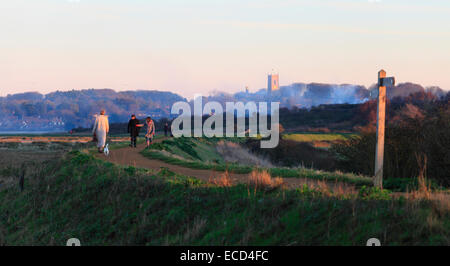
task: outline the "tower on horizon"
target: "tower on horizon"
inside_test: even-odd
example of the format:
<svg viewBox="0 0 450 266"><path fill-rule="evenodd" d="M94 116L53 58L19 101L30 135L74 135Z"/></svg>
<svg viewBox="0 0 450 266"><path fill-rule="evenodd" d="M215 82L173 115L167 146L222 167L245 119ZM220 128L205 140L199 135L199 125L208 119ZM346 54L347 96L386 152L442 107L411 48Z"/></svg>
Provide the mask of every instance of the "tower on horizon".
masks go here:
<svg viewBox="0 0 450 266"><path fill-rule="evenodd" d="M273 91L279 90L279 74L269 74L268 77L268 93L271 93Z"/></svg>

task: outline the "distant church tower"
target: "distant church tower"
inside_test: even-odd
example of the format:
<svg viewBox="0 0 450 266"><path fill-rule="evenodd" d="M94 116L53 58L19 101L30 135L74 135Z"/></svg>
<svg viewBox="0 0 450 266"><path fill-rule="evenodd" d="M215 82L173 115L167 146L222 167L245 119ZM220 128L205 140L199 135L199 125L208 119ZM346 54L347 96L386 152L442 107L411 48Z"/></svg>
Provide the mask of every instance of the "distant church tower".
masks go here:
<svg viewBox="0 0 450 266"><path fill-rule="evenodd" d="M269 74L268 77L268 93L271 93L273 91L279 90L280 87L279 82L279 74Z"/></svg>

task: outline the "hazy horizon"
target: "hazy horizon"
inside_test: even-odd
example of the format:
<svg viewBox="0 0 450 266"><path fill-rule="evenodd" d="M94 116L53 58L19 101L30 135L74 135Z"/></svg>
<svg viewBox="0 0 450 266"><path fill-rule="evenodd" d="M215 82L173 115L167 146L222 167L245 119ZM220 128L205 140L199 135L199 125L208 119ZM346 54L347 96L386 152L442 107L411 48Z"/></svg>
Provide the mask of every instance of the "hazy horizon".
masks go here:
<svg viewBox="0 0 450 266"><path fill-rule="evenodd" d="M109 88L117 91L132 90L149 90L170 91L191 99L196 92L207 96L213 91L235 92L244 90L247 85L252 92L267 87L266 75L273 70L280 74L280 83L285 86L297 82L311 83L356 84L368 87L376 82L376 73L383 68L399 82L411 82L425 86L438 86L447 91L450 89L450 15L450 2L442 0L296 0L273 1L265 0L230 0L226 1L200 0L185 1L179 0L157 1L129 0L26 0L8 1L0 0L0 27L3 33L0 45L0 95L36 91L44 94L58 90L65 91L74 89Z"/></svg>
<svg viewBox="0 0 450 266"><path fill-rule="evenodd" d="M25 93L40 93L44 95L51 93L58 92L56 91L66 92L74 90L76 91L89 90L91 89L96 90L110 89L116 92L135 91L133 92L140 91L150 91L169 92L177 94L189 100L193 100L195 95L200 95L197 93L192 96L186 96L181 93L176 92L167 90L149 89L125 89L119 90L112 88L76 88L72 89L55 89L50 91L44 92L39 91L35 90L24 90L24 91L8 93L4 94L0 93L0 97L5 97L9 95ZM229 93L233 94L237 92L245 92L245 87L244 89L231 92L224 91L218 90L209 92L205 94L199 94L207 97L210 96L214 96L214 93ZM345 83L339 84L335 83L331 83L311 82L310 84L316 83L317 84L339 85L358 85L365 86L360 84L349 84ZM262 89L267 89L265 88L259 88L250 92L252 93L256 92ZM285 84L287 85L282 84L281 87L287 87L294 84ZM447 92L450 92L450 90L444 88L440 88ZM411 83L415 84L417 83L412 82L406 80L405 83ZM421 84L417 84L426 89L427 87ZM370 89L369 86L366 86L367 89ZM294 82L297 83L305 83L303 82ZM395 85L399 85L399 83Z"/></svg>

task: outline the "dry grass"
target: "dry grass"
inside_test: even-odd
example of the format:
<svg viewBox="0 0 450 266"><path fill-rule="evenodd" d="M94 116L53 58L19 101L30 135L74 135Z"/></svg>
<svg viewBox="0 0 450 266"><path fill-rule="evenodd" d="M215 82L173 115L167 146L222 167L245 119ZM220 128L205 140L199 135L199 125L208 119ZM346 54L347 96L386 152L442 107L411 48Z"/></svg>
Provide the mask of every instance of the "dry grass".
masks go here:
<svg viewBox="0 0 450 266"><path fill-rule="evenodd" d="M346 184L338 182L335 182L333 185L324 181L320 180L313 181L316 183L313 187L313 188L317 189L325 195L330 197L333 196L338 197L350 195L355 195L358 193L354 186L350 186Z"/></svg>
<svg viewBox="0 0 450 266"><path fill-rule="evenodd" d="M427 165L428 159L426 155L416 153L416 158L419 168L418 180L419 184L418 189L407 194L407 198L410 200L414 200L418 201L422 200L426 200L431 202L434 213L442 217L450 212L450 194L442 192L433 192L427 179L425 175L427 169ZM429 217L428 224L433 225L433 217Z"/></svg>
<svg viewBox="0 0 450 266"><path fill-rule="evenodd" d="M331 147L331 143L329 142L319 141L315 141L312 143L313 147L318 148L329 148Z"/></svg>
<svg viewBox="0 0 450 266"><path fill-rule="evenodd" d="M217 152L223 157L226 162L231 163L238 163L242 165L260 166L261 167L270 168L274 166L267 160L257 156L241 146L241 145L231 142L221 141L217 143L216 148Z"/></svg>
<svg viewBox="0 0 450 266"><path fill-rule="evenodd" d="M348 134L348 135L332 133L324 134L307 134L303 133L297 134L293 133L295 134L287 134L283 136L283 139L296 141L299 142L303 142L312 143L316 141L325 142L333 142L342 140L346 140L349 137L354 135L352 134Z"/></svg>
<svg viewBox="0 0 450 266"><path fill-rule="evenodd" d="M40 168L48 164L48 162L56 160L62 157L64 153L59 150L52 151L42 150L38 150L38 147L31 146L24 150L20 147L15 149L3 147L0 151L0 190L19 185L19 177L21 172L25 170L25 185L29 179L34 177Z"/></svg>
<svg viewBox="0 0 450 266"><path fill-rule="evenodd" d="M268 172L264 170L262 171L255 170L250 173L248 180L248 185L256 190L259 189L268 190L272 190L281 187L283 187L285 183L284 182L282 178L277 177L273 178Z"/></svg>
<svg viewBox="0 0 450 266"><path fill-rule="evenodd" d="M406 193L406 198L411 202L419 202L423 200L430 201L434 212L441 217L443 217L449 213L450 213L450 194L442 192L433 192L427 187L425 191L423 188L416 191L411 191L413 192Z"/></svg>
<svg viewBox="0 0 450 266"><path fill-rule="evenodd" d="M196 217L192 225L193 226L188 226L187 231L184 233L183 240L186 243L188 243L193 240L197 238L205 227L206 227L207 221L206 219L202 218Z"/></svg>
<svg viewBox="0 0 450 266"><path fill-rule="evenodd" d="M305 185L309 188L320 192L321 193L325 196L332 197L342 197L352 195L357 195L358 193L357 189L354 186L350 185L340 182L336 181L337 182L328 182L321 180L305 180L304 186Z"/></svg>
<svg viewBox="0 0 450 266"><path fill-rule="evenodd" d="M45 162L49 160L54 160L59 158L64 154L60 151L34 151L12 150L0 150L0 168L15 167L19 167L24 163L26 164L31 163L40 164Z"/></svg>
<svg viewBox="0 0 450 266"><path fill-rule="evenodd" d="M433 192L427 189L426 191L419 190L410 192L411 193L405 193L407 200L407 207L410 212L414 214L415 218L425 214L422 207L424 203L430 203L431 208L430 212L426 213L425 221L420 227L416 228L416 232L425 234L429 232L432 233L438 233L445 237L446 241L450 244L450 238L446 232L448 231L445 220L448 219L450 211L450 194L442 192Z"/></svg>
<svg viewBox="0 0 450 266"><path fill-rule="evenodd" d="M445 193L432 193L429 200L432 202L432 206L434 211L442 217L447 214L450 213L450 195Z"/></svg>
<svg viewBox="0 0 450 266"><path fill-rule="evenodd" d="M222 187L230 187L234 184L233 183L230 176L228 171L223 172L218 178L210 178L210 180L209 182L217 186Z"/></svg>
<svg viewBox="0 0 450 266"><path fill-rule="evenodd" d="M444 225L442 219L449 216L450 210L450 194L448 193L438 191L434 192L427 184L428 182L424 176L423 171L421 171L418 178L419 180L419 186L417 190L406 193L406 197L409 203L410 208L416 211L420 210L419 206L420 202L427 201L431 203L432 212L429 213L426 219L427 230L434 231L444 231ZM421 169L424 169L421 164ZM426 157L424 160L426 163Z"/></svg>
<svg viewBox="0 0 450 266"><path fill-rule="evenodd" d="M358 192L355 187L344 183L338 182L337 181L334 185L333 189L333 193L335 196L339 196L352 195L358 194Z"/></svg>

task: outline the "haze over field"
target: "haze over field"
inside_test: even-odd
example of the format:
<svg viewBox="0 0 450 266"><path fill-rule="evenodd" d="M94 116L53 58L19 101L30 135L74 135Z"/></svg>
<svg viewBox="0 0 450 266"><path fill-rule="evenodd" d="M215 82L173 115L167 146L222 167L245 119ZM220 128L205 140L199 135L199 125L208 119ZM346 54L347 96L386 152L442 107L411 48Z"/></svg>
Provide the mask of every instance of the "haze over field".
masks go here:
<svg viewBox="0 0 450 266"><path fill-rule="evenodd" d="M188 1L178 0L159 1L123 0L110 1L102 0L18 0L14 1L0 1L0 27L2 34L0 45L0 96L33 90L46 94L53 91L92 88L112 88L116 90L154 89L174 92L190 99L196 93L207 95L212 91L238 92L249 86L251 93L266 87L265 75L273 69L280 73L281 84L287 85L298 81L311 82L362 84L367 87L376 82L376 72L383 67L400 82L412 81L427 86L439 86L445 89L450 88L450 48L450 2L445 0L385 0L381 1L363 0L231 0L227 1L197 0Z"/></svg>
<svg viewBox="0 0 450 266"><path fill-rule="evenodd" d="M172 105L176 102L188 100L176 93L157 91L127 91L117 92L111 89L102 89L98 90L90 89L88 90L74 90L66 92L58 91L46 94L36 92L13 94L0 98L0 131L64 131L79 127L91 127L95 117L101 108L107 110L110 122L116 123L125 122L129 119L130 113L142 118L148 116L158 119L173 117L171 113ZM215 100L225 106L226 102L235 102L240 101L244 102L279 101L281 108L301 108L305 109L324 104L358 104L366 102L374 95L374 87L368 88L358 85L347 84L343 85L311 83L313 84L297 83L287 86L281 86L279 90L273 92L269 95L266 88L253 93L249 92L228 93L218 92L204 98L204 103ZM437 99L450 96L450 94L437 87L424 88L420 85L409 83L404 83L397 86L388 88L388 95L390 99L397 97L406 97L414 93L424 94L428 93Z"/></svg>

